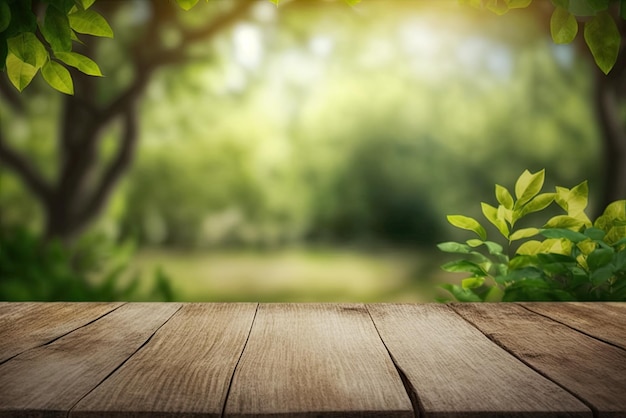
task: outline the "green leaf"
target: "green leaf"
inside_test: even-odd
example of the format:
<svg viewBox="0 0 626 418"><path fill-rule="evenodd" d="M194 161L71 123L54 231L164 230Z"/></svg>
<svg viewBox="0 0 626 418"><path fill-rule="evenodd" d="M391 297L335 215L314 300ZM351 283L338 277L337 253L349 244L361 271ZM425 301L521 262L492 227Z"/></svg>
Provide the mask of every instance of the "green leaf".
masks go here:
<svg viewBox="0 0 626 418"><path fill-rule="evenodd" d="M76 5L78 5L80 9L85 10L86 10L92 6L95 2L95 0L74 0Z"/></svg>
<svg viewBox="0 0 626 418"><path fill-rule="evenodd" d="M473 274L477 276L483 277L487 275L486 271L476 263L466 260L459 260L455 261L449 262L441 266L442 269L449 272L468 272Z"/></svg>
<svg viewBox="0 0 626 418"><path fill-rule="evenodd" d="M515 231L509 238L510 241L513 241L525 238L528 238L536 235L539 233L539 229L535 228L526 228Z"/></svg>
<svg viewBox="0 0 626 418"><path fill-rule="evenodd" d="M495 192L497 201L503 206L508 209L513 209L514 202L512 197L509 191L504 187L500 185L496 184L495 187Z"/></svg>
<svg viewBox="0 0 626 418"><path fill-rule="evenodd" d="M584 235L592 239L593 240L602 240L606 234L606 232L601 229L592 227L589 227L591 228L587 228L584 232Z"/></svg>
<svg viewBox="0 0 626 418"><path fill-rule="evenodd" d="M446 242L436 245L442 251L450 253L455 253L468 254L472 252L471 248L467 245L455 242Z"/></svg>
<svg viewBox="0 0 626 418"><path fill-rule="evenodd" d="M612 261L614 253L613 249L602 248L598 248L587 256L587 264L590 269L594 270L606 265Z"/></svg>
<svg viewBox="0 0 626 418"><path fill-rule="evenodd" d="M186 11L190 10L193 7L198 3L198 0L176 0L179 6Z"/></svg>
<svg viewBox="0 0 626 418"><path fill-rule="evenodd" d="M100 69L96 63L89 58L83 55L73 52L58 52L60 53L55 53L55 57L67 65L76 68L80 71L88 75L95 76L102 76Z"/></svg>
<svg viewBox="0 0 626 418"><path fill-rule="evenodd" d="M579 229L586 224L579 219L570 216L564 215L559 215L551 218L544 226L544 228L556 228Z"/></svg>
<svg viewBox="0 0 626 418"><path fill-rule="evenodd" d="M593 285L597 286L601 285L610 279L613 275L613 267L610 265L605 265L595 270L591 274L591 280Z"/></svg>
<svg viewBox="0 0 626 418"><path fill-rule="evenodd" d="M481 202L481 206L483 214L500 232L507 239L509 235L509 230L505 220L498 217L498 210L494 207L486 203Z"/></svg>
<svg viewBox="0 0 626 418"><path fill-rule="evenodd" d="M588 238L587 236L579 232L573 231L569 229L557 228L552 228L548 229L544 229L540 230L540 234L548 238L558 239L563 238L575 243L581 242L587 240Z"/></svg>
<svg viewBox="0 0 626 418"><path fill-rule="evenodd" d="M461 283L462 288L467 289L477 288L483 285L485 278L483 277L471 277L469 278L463 279Z"/></svg>
<svg viewBox="0 0 626 418"><path fill-rule="evenodd" d="M8 38L26 32L34 33L37 29L37 19L34 13L33 13L30 0L20 0L18 1L14 1L11 6L11 19L9 25L5 30L4 35Z"/></svg>
<svg viewBox="0 0 626 418"><path fill-rule="evenodd" d="M7 3L3 0L1 0L0 3L0 32L3 32L9 25L11 21L11 12L10 8Z"/></svg>
<svg viewBox="0 0 626 418"><path fill-rule="evenodd" d="M20 59L13 54L9 52L6 61L6 65L8 76L12 84L21 92L24 88L28 86L36 74L38 70L36 67L25 62Z"/></svg>
<svg viewBox="0 0 626 418"><path fill-rule="evenodd" d="M464 302L480 302L483 300L479 296L474 293L469 289L464 289L460 286L449 284L442 284L440 287L448 291L455 297L457 301Z"/></svg>
<svg viewBox="0 0 626 418"><path fill-rule="evenodd" d="M536 173L532 174L526 169L518 179L515 186L515 193L518 200L515 204L515 208L520 208L538 194L543 186L545 175L545 170L542 170Z"/></svg>
<svg viewBox="0 0 626 418"><path fill-rule="evenodd" d="M578 23L574 15L562 7L556 7L552 15L550 22L550 30L553 41L558 44L568 44L574 40L578 32Z"/></svg>
<svg viewBox="0 0 626 418"><path fill-rule="evenodd" d="M538 253L541 249L542 243L539 241L535 240L531 240L524 243L517 249L516 254L523 255L534 255Z"/></svg>
<svg viewBox="0 0 626 418"><path fill-rule="evenodd" d="M71 29L69 24L69 20L66 14L53 7L48 7L46 13L41 31L47 41L55 52L60 51L70 51L72 47L71 40Z"/></svg>
<svg viewBox="0 0 626 418"><path fill-rule="evenodd" d="M45 63L48 58L48 54L44 46L37 38L34 33L26 32L6 40L9 51L22 61L38 69Z"/></svg>
<svg viewBox="0 0 626 418"><path fill-rule="evenodd" d="M487 239L486 232L484 228L479 222L472 218L460 215L448 215L447 219L450 224L459 228L472 231L476 233L483 241Z"/></svg>
<svg viewBox="0 0 626 418"><path fill-rule="evenodd" d="M75 31L79 33L102 37L106 37L113 38L113 31L105 19L99 14L91 10L84 10L72 13L68 15L71 28Z"/></svg>
<svg viewBox="0 0 626 418"><path fill-rule="evenodd" d="M60 64L54 61L48 61L42 68L42 74L44 79L50 86L63 93L70 95L74 94L73 83L69 71Z"/></svg>
<svg viewBox="0 0 626 418"><path fill-rule="evenodd" d="M584 38L599 68L606 74L608 74L616 62L619 51L621 38L614 20L608 12L600 12L591 20L585 23L584 30Z"/></svg>
<svg viewBox="0 0 626 418"><path fill-rule="evenodd" d="M541 211L547 207L553 202L555 197L555 193L543 193L536 196L532 199L522 208L520 218L530 213Z"/></svg>

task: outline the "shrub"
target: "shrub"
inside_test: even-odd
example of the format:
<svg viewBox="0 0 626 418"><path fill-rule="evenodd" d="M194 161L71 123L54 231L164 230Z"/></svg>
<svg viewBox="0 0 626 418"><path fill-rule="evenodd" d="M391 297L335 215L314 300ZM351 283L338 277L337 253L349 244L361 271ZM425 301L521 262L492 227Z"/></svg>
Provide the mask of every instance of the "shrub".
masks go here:
<svg viewBox="0 0 626 418"><path fill-rule="evenodd" d="M626 301L626 200L619 200L608 205L601 216L592 222L585 212L588 201L588 186L586 181L572 188L556 187L554 192L541 193L546 171L531 173L526 170L515 183L515 198L503 185L494 186L498 207L482 202L482 213L504 238L504 245L487 239L486 229L476 219L460 215L451 215L446 218L455 227L474 232L478 237L464 242L447 242L437 245L441 251L463 255L462 259L444 264L442 268L447 271L469 273L469 277L462 280L461 285L447 284L442 285L457 301ZM543 211L554 202L565 212L550 218L542 227L518 227L520 220L532 213Z"/></svg>
<svg viewBox="0 0 626 418"><path fill-rule="evenodd" d="M109 241L99 238L81 241L71 250L56 242L44 243L35 235L21 229L10 231L0 231L0 300L17 301L98 301L135 300L141 297L138 292L140 277L136 275L126 280L130 248L120 247ZM157 270L154 279L154 287L148 296L153 299L168 301L174 299L167 275Z"/></svg>

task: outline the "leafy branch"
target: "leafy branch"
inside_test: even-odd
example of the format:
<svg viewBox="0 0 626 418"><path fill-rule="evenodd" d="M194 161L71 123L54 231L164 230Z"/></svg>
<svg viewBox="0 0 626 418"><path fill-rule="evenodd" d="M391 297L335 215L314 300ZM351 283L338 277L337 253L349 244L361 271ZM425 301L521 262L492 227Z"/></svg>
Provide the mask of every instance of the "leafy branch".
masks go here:
<svg viewBox="0 0 626 418"><path fill-rule="evenodd" d="M626 200L616 201L607 206L603 214L592 223L585 213L588 201L588 186L586 181L572 188L556 187L555 192L540 193L544 183L545 170L533 174L525 170L515 184L515 197L502 185L494 186L498 208L481 202L483 215L498 231L506 241L505 246L487 239L486 229L476 219L461 215L451 215L446 218L453 226L474 232L478 237L462 243L448 241L437 246L444 252L462 254L465 258L444 264L442 268L447 271L469 273L469 277L461 281L461 286L445 283L444 288L460 301L570 300L626 300ZM517 222L529 214L545 210L553 201L566 213L551 217L542 227L516 228ZM519 245L512 256L513 242L535 237ZM483 246L487 251L479 252Z"/></svg>
<svg viewBox="0 0 626 418"><path fill-rule="evenodd" d="M583 25L583 34L584 40L592 55L597 65L605 74L609 73L616 63L620 51L621 37L616 19L622 20L626 19L626 2L622 0L550 0L554 7L550 20L550 31L553 41L557 44L568 44L575 40L579 32L579 26ZM501 16L513 9L529 8L533 0L460 0L460 2L481 9L486 9ZM611 13L611 9L617 9L619 18L614 18Z"/></svg>

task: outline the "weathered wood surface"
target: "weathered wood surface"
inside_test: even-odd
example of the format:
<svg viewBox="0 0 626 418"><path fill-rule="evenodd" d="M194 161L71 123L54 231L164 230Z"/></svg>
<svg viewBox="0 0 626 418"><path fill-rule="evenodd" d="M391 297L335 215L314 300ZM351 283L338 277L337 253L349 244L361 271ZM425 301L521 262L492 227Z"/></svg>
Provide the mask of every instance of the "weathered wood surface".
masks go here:
<svg viewBox="0 0 626 418"><path fill-rule="evenodd" d="M625 349L626 349L626 304L608 303L578 303L574 302L565 304L560 304L535 302L536 303L524 303L521 305L532 311L546 316L552 319L567 325L582 332Z"/></svg>
<svg viewBox="0 0 626 418"><path fill-rule="evenodd" d="M626 417L626 303L422 304L196 304L140 303L113 304L93 303L5 303L0 303L0 364L0 417L135 417L328 416L460 418L497 417Z"/></svg>
<svg viewBox="0 0 626 418"><path fill-rule="evenodd" d="M106 314L121 305L120 303L23 303L7 304L1 307L0 314L0 363L28 349L48 343L53 340L93 321Z"/></svg>
<svg viewBox="0 0 626 418"><path fill-rule="evenodd" d="M189 304L183 306L154 336L148 345L129 360L115 373L76 405L70 417L84 417L116 412L118 416L131 415L139 410L152 417L169 416L174 413L181 412L209 417L221 417L231 377L240 357L251 328L257 304Z"/></svg>
<svg viewBox="0 0 626 418"><path fill-rule="evenodd" d="M370 305L369 307L375 324L391 355L410 383L420 410L428 417L445 418L464 417L471 413L477 416L491 416L509 414L518 417L534 417L544 414L560 412L572 417L592 417L592 411L573 396L557 385L537 373L496 345L446 305Z"/></svg>
<svg viewBox="0 0 626 418"><path fill-rule="evenodd" d="M125 305L86 327L80 328L60 338L49 344L26 351L6 362L0 366L0 416L14 417L19 416L51 416L66 417L68 411L83 397L96 387L145 343L150 337L181 306L176 304L155 306L145 303Z"/></svg>
<svg viewBox="0 0 626 418"><path fill-rule="evenodd" d="M312 411L339 416L383 416L414 417L412 407L401 380L380 339L364 305L284 304L260 305L248 343L234 377L230 395L227 401L225 417L282 414L286 416L310 416Z"/></svg>
<svg viewBox="0 0 626 418"><path fill-rule="evenodd" d="M569 327L515 305L511 304L459 304L454 306L455 310L495 342L550 379L569 390L596 411L598 417L626 417L626 351L577 331ZM621 321L626 320L626 316L622 316Z"/></svg>

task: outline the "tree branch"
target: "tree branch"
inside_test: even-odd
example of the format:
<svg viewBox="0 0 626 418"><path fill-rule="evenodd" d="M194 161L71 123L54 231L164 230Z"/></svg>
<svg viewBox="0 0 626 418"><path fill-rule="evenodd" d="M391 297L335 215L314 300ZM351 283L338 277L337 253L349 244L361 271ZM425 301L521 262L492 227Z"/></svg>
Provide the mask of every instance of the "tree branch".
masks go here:
<svg viewBox="0 0 626 418"><path fill-rule="evenodd" d="M115 156L103 174L92 196L86 201L85 205L79 213L79 224L84 224L88 222L101 211L109 197L114 187L122 176L130 166L134 156L138 140L137 113L134 105L124 115L124 131L119 148Z"/></svg>
<svg viewBox="0 0 626 418"><path fill-rule="evenodd" d="M33 194L45 205L49 200L51 196L51 190L50 186L36 169L20 154L5 142L2 131L0 131L0 161L15 172Z"/></svg>

